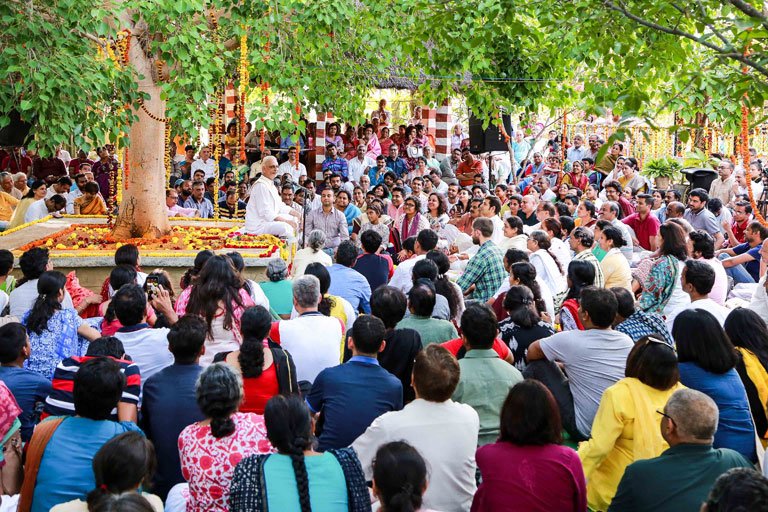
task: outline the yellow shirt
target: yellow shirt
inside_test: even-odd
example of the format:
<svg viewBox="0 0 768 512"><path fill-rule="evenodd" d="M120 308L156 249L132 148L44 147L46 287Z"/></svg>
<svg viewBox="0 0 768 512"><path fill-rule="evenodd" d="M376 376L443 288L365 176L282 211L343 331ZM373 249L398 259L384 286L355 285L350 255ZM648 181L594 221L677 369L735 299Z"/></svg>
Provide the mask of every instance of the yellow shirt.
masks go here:
<svg viewBox="0 0 768 512"><path fill-rule="evenodd" d="M605 279L604 285L606 289L613 287L622 287L632 291L631 283L632 279L631 270L628 261L619 249L614 248L610 250L600 263L601 268Z"/></svg>
<svg viewBox="0 0 768 512"><path fill-rule="evenodd" d="M0 191L0 221L8 222L11 218L15 209L19 202L19 200L4 191Z"/></svg>
<svg viewBox="0 0 768 512"><path fill-rule="evenodd" d="M670 389L662 391L646 385L635 378L624 378L605 390L593 423L590 440L580 443L578 453L582 462L587 485L587 499L589 507L596 511L604 511L608 509L627 466L637 460L656 457L669 447L661 436L660 429L661 416L655 411L663 409L670 396L676 391L685 387L678 383Z"/></svg>

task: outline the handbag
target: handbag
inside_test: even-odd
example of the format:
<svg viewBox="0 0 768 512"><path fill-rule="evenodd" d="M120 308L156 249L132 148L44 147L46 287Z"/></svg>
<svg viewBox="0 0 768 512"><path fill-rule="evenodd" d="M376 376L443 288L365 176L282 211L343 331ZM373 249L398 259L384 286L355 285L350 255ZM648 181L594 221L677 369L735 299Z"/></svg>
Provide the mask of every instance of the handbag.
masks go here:
<svg viewBox="0 0 768 512"><path fill-rule="evenodd" d="M46 447L51 438L58 427L64 421L65 417L60 417L38 424L28 445L27 450L26 462L24 470L24 478L20 493L20 498L18 508L18 512L29 512L31 508L34 491L41 461Z"/></svg>

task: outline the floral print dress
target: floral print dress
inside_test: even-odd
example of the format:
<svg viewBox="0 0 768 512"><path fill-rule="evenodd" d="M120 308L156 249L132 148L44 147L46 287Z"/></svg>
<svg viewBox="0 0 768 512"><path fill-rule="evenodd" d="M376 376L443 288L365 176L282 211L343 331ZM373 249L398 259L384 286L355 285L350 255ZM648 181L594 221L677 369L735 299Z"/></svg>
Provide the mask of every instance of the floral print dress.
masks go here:
<svg viewBox="0 0 768 512"><path fill-rule="evenodd" d="M231 435L217 439L212 435L210 426L197 423L187 426L181 433L178 440L182 474L189 484L189 493L186 510L190 512L227 512L231 479L235 468L242 459L251 455L272 453L274 451L266 436L266 428L262 416L250 413L235 413L232 417L235 423L235 430Z"/></svg>

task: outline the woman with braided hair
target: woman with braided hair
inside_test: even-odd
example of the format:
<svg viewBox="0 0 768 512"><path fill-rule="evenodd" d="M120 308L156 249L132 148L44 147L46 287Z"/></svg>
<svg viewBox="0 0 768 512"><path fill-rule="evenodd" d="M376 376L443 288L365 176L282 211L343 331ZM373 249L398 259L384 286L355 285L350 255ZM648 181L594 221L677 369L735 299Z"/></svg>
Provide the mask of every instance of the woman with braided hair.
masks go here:
<svg viewBox="0 0 768 512"><path fill-rule="evenodd" d="M360 462L352 448L333 449L320 453L313 450L313 421L304 400L299 395L276 395L267 402L264 416L268 439L277 450L276 454L251 456L242 460L235 469L229 495L229 511L234 512L272 511L335 512L346 510L353 512L367 512L371 510L370 497Z"/></svg>

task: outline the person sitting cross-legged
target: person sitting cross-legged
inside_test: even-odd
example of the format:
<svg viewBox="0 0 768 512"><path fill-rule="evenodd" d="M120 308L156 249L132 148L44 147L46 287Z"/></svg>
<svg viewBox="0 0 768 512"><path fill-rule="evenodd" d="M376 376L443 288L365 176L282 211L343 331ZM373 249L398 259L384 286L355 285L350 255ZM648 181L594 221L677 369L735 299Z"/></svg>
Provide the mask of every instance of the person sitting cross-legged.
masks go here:
<svg viewBox="0 0 768 512"><path fill-rule="evenodd" d="M341 243L336 251L336 263L327 268L331 278L329 293L343 298L351 304L355 310L370 314L370 303L371 287L366 277L352 267L355 265L359 252L353 242L348 240Z"/></svg>
<svg viewBox="0 0 768 512"><path fill-rule="evenodd" d="M628 356L625 377L605 390L594 421L590 440L580 443L578 451L588 484L587 489L588 505L594 510L604 510L609 506L626 466L635 461L659 456L668 446L660 434L657 426L659 418L655 411L663 407L669 398L676 390L685 388L679 382L677 359L674 349L657 336L651 335L637 342Z"/></svg>
<svg viewBox="0 0 768 512"><path fill-rule="evenodd" d="M578 312L585 331L565 331L530 344L527 355L528 363L524 376L539 380L549 388L557 400L563 420L563 427L573 439L584 440L589 437L593 420L605 389L624 377L627 357L634 344L627 335L610 329L617 312L617 300L611 291L590 286L583 289ZM556 363L561 363L568 377L564 375Z"/></svg>
<svg viewBox="0 0 768 512"><path fill-rule="evenodd" d="M642 512L698 510L706 499L710 489L719 476L732 468L751 467L750 463L739 453L726 448L716 449L712 446L719 416L717 405L706 395L693 389L683 389L675 392L662 410L657 411L661 416L661 435L670 447L658 457L637 461L629 465L624 472L608 512Z"/></svg>
<svg viewBox="0 0 768 512"><path fill-rule="evenodd" d="M461 370L459 383L452 397L455 401L470 405L478 412L480 423L478 445L482 446L496 441L499 434L499 420L502 406L510 388L523 379L522 374L513 366L500 358L493 348L494 340L497 333L497 319L491 308L484 304L470 303L461 317L462 338L467 349L465 356L458 362Z"/></svg>
<svg viewBox="0 0 768 512"><path fill-rule="evenodd" d="M195 397L196 382L203 368L199 364L200 357L204 353L205 331L205 322L201 317L189 315L181 318L168 331L168 350L173 354L174 363L158 372L145 382L143 389L141 426L153 444L158 455L157 468L153 480L153 491L164 500L174 485L184 482L179 456L178 443L179 434L187 426L204 419Z"/></svg>
<svg viewBox="0 0 768 512"><path fill-rule="evenodd" d="M727 471L717 478L706 500L701 509L702 512L738 512L744 510L749 510L755 512L768 512L768 479L752 468L734 468Z"/></svg>
<svg viewBox="0 0 768 512"><path fill-rule="evenodd" d="M424 496L424 506L447 512L469 510L476 488L475 479L475 455L479 425L479 416L471 406L455 402L450 398L458 385L460 374L459 363L444 347L432 344L416 355L412 377L417 398L400 411L386 413L375 420L352 445L358 455L368 480L372 477L373 470L372 466L377 450L388 442L401 440L418 447L419 451L431 468L430 481Z"/></svg>
<svg viewBox="0 0 768 512"><path fill-rule="evenodd" d="M96 357L109 357L118 363L125 378L125 383L122 394L116 408L109 418L114 421L128 421L137 422L138 414L138 407L141 385L141 375L138 365L126 357L125 350L121 341L114 337L100 337L89 344L85 356L75 356L62 360L54 371L51 392L45 400L42 418L50 416L67 416L75 413L74 399L72 389L72 383L82 364Z"/></svg>
<svg viewBox="0 0 768 512"><path fill-rule="evenodd" d="M25 327L17 322L10 322L0 327L0 380L8 387L22 411L19 416L21 440L28 443L32 435L34 427L39 420L39 405L43 403L52 389L50 380L24 367L25 361L29 359L32 350Z"/></svg>
<svg viewBox="0 0 768 512"><path fill-rule="evenodd" d="M322 415L323 421L322 431L319 436L318 447L320 451L348 446L380 415L390 411L396 411L402 409L402 385L398 378L388 372L379 365L377 355L384 347L385 327L381 319L368 315L362 315L355 321L346 341L354 356L346 363L321 371L314 381L306 400L311 410Z"/></svg>
<svg viewBox="0 0 768 512"><path fill-rule="evenodd" d="M573 449L562 445L562 427L557 404L551 392L541 382L531 379L527 379L516 384L510 391L505 400L501 411L499 440L479 448L476 455L482 481L472 503L471 512L586 512L586 485L581 462Z"/></svg>
<svg viewBox="0 0 768 512"><path fill-rule="evenodd" d="M422 344L426 346L431 343L442 343L456 338L458 334L455 327L450 321L431 317L436 303L436 293L434 283L426 279L419 279L416 285L408 292L408 307L411 314L397 323L397 329L413 329L419 332Z"/></svg>
<svg viewBox="0 0 768 512"><path fill-rule="evenodd" d="M32 512L47 512L56 505L84 497L95 485L92 464L93 457L104 444L115 436L127 431L140 430L133 422L114 422L109 419L122 394L125 380L118 363L107 357L98 357L83 363L74 378L75 415L62 418L51 418L38 425L30 442L26 462L28 468L39 462L39 469L35 478L31 473L26 477L19 502L29 505ZM47 443L40 444L36 437L42 438L53 431Z"/></svg>

